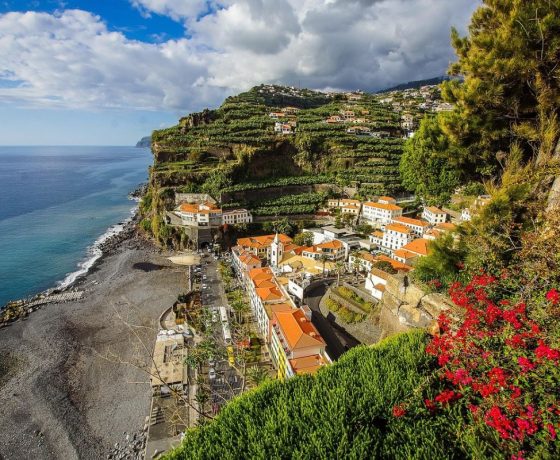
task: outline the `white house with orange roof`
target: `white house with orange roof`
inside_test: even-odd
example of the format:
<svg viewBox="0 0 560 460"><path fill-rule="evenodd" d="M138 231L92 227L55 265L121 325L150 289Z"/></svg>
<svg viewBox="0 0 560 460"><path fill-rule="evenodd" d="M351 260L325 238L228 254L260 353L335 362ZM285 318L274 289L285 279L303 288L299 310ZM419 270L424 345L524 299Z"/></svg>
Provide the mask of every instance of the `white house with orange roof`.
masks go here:
<svg viewBox="0 0 560 460"><path fill-rule="evenodd" d="M428 246L429 240L423 238L419 238L412 241L406 245L397 250L393 252L392 257L396 260L407 265L411 265L418 257L422 257L428 255Z"/></svg>
<svg viewBox="0 0 560 460"><path fill-rule="evenodd" d="M403 225L411 229L412 233L417 237L422 237L428 228L430 224L426 221L418 219L402 216L393 219L391 223L399 224Z"/></svg>
<svg viewBox="0 0 560 460"><path fill-rule="evenodd" d="M434 206L428 206L424 208L422 214L422 218L426 220L431 225L436 225L445 222L447 218L447 213L444 211Z"/></svg>
<svg viewBox="0 0 560 460"><path fill-rule="evenodd" d="M337 261L345 259L345 248L342 242L338 240L332 240L316 245L304 248L301 253L302 256L308 258L316 260L320 260L322 256L326 256L327 260L332 261Z"/></svg>
<svg viewBox="0 0 560 460"><path fill-rule="evenodd" d="M369 236L369 240L371 244L379 248L382 244L383 238L383 231L379 230L374 230Z"/></svg>
<svg viewBox="0 0 560 460"><path fill-rule="evenodd" d="M380 196L377 202L383 204L396 204L397 202L395 198L387 196Z"/></svg>
<svg viewBox="0 0 560 460"><path fill-rule="evenodd" d="M180 218L183 225L188 226L206 227L213 226L220 226L222 223L222 210L214 204L209 202L203 203L183 203L176 208L175 213Z"/></svg>
<svg viewBox="0 0 560 460"><path fill-rule="evenodd" d="M402 247L409 243L413 238L412 230L408 227L402 224L396 223L391 223L386 226L383 233L383 237L381 245L381 250L389 253Z"/></svg>
<svg viewBox="0 0 560 460"><path fill-rule="evenodd" d="M297 374L314 373L320 368L330 362L325 350L327 345L311 321L311 311L301 309L294 309L290 311L278 311L273 314L270 351L272 360L278 370L278 377L283 380Z"/></svg>
<svg viewBox="0 0 560 460"><path fill-rule="evenodd" d="M389 273L377 268L372 268L368 273L366 277L365 284L365 288L375 299L381 300L386 286Z"/></svg>
<svg viewBox="0 0 560 460"><path fill-rule="evenodd" d="M367 223L381 225L389 224L394 218L402 216L402 208L394 204L369 202L365 202L362 206L362 211L361 215L363 220Z"/></svg>
<svg viewBox="0 0 560 460"><path fill-rule="evenodd" d="M262 260L252 253L243 249L241 246L236 246L231 249L232 259L232 264L235 270L240 277L246 282L245 278L247 273L249 273L253 269L262 267Z"/></svg>
<svg viewBox="0 0 560 460"><path fill-rule="evenodd" d="M431 240L434 240L444 234L453 231L457 228L455 224L449 222L446 222L438 224L429 230L424 234L424 238Z"/></svg>

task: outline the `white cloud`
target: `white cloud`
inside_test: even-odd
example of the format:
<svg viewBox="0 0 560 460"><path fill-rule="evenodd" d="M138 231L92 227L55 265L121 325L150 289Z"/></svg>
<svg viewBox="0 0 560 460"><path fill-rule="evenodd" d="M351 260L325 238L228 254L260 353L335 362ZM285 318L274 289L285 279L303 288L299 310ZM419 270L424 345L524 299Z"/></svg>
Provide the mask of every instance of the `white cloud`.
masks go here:
<svg viewBox="0 0 560 460"><path fill-rule="evenodd" d="M373 90L410 80L442 75L453 56L449 43L449 30L452 25L464 28L478 0L312 0L223 0L219 2L204 0L130 0L145 13L165 14L186 25L190 37L153 44L127 39L123 33L110 31L101 18L84 11L68 10L52 14L32 12L0 14L0 100L39 105L54 105L68 107L115 107L190 110L218 104L225 95L264 82L299 84L306 87ZM18 86L2 83L2 79L22 83Z"/></svg>

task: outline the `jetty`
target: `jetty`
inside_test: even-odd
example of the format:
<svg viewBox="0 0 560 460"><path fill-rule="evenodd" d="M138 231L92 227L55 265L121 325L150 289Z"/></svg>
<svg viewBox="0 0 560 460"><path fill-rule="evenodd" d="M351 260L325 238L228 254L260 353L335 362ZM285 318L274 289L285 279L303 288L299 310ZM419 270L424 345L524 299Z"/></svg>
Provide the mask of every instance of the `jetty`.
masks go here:
<svg viewBox="0 0 560 460"><path fill-rule="evenodd" d="M60 303L74 301L82 299L84 297L85 291L81 290L73 290L71 291L53 293L43 293L35 296L29 299L24 299L10 302L0 309L0 328L6 326L10 323L20 319L25 319L28 315L42 306L49 303Z"/></svg>

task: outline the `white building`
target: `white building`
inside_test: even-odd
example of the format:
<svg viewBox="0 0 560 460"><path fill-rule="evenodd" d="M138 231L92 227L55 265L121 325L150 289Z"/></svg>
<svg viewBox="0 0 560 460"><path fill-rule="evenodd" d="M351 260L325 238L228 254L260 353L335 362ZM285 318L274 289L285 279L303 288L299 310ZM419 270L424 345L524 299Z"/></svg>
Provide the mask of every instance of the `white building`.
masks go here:
<svg viewBox="0 0 560 460"><path fill-rule="evenodd" d="M247 223L252 223L253 219L252 214L246 209L234 209L236 210L226 211L222 213L222 223L231 225Z"/></svg>
<svg viewBox="0 0 560 460"><path fill-rule="evenodd" d="M413 237L411 229L404 225L396 223L394 223L386 226L383 236L381 247L382 250L386 251L391 252L398 249L412 241Z"/></svg>
<svg viewBox="0 0 560 460"><path fill-rule="evenodd" d="M387 281L389 274L382 270L375 268L368 272L365 283L365 288L375 299L381 300L386 287Z"/></svg>
<svg viewBox="0 0 560 460"><path fill-rule="evenodd" d="M186 203L182 204L175 210L175 214L180 217L183 225L204 227L211 226L220 226L222 223L222 210L218 208L212 203L207 202L205 203Z"/></svg>
<svg viewBox="0 0 560 460"><path fill-rule="evenodd" d="M385 225L390 223L394 218L402 216L402 208L394 204L365 202L362 207L362 219L368 223Z"/></svg>
<svg viewBox="0 0 560 460"><path fill-rule="evenodd" d="M425 207L422 214L422 218L429 222L430 225L436 225L442 223L446 221L447 215L444 211L434 206Z"/></svg>
<svg viewBox="0 0 560 460"><path fill-rule="evenodd" d="M401 216L393 219L391 223L399 224L403 225L411 229L413 234L418 237L422 237L425 232L428 228L429 224L427 221Z"/></svg>

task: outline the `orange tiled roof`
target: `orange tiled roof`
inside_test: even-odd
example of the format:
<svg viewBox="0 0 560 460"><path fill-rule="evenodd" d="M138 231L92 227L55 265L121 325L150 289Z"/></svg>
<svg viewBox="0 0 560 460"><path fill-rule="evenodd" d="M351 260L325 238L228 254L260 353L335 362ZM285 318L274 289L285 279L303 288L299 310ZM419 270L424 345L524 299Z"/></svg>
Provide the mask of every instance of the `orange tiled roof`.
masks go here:
<svg viewBox="0 0 560 460"><path fill-rule="evenodd" d="M299 309L294 309L293 311L277 312L274 315L276 321L288 343L289 348L293 351L298 349L315 346L323 346L326 344L315 327L305 316L304 312Z"/></svg>
<svg viewBox="0 0 560 460"><path fill-rule="evenodd" d="M268 267L265 267L261 268L255 268L250 270L248 274L249 274L249 278L254 281L256 280L263 279L270 279L272 276L272 272L270 268Z"/></svg>
<svg viewBox="0 0 560 460"><path fill-rule="evenodd" d="M276 285L272 280L272 278L268 279L262 279L254 280L253 282L256 288L272 288L276 287Z"/></svg>
<svg viewBox="0 0 560 460"><path fill-rule="evenodd" d="M243 247L260 248L264 248L269 247L274 240L275 236L274 233L270 235L266 235L253 237L240 238L237 242L238 245ZM285 243L291 243L292 239L288 236L283 234L278 234L280 242Z"/></svg>
<svg viewBox="0 0 560 460"><path fill-rule="evenodd" d="M284 298L284 297L278 288L275 286L273 287L264 287L260 288L260 287L256 288L256 292L258 297L263 301L269 301L280 300Z"/></svg>
<svg viewBox="0 0 560 460"><path fill-rule="evenodd" d="M397 211L402 210L402 208L394 204L389 204L370 202L365 202L364 205L365 206L381 209L392 211Z"/></svg>
<svg viewBox="0 0 560 460"><path fill-rule="evenodd" d="M317 248L324 249L341 249L343 246L342 242L338 240L333 240L328 242L327 242L316 245Z"/></svg>
<svg viewBox="0 0 560 460"><path fill-rule="evenodd" d="M272 319L275 312L290 311L294 309L295 308L291 305L287 303L279 303L275 304L268 304L264 306L266 312L269 319Z"/></svg>
<svg viewBox="0 0 560 460"><path fill-rule="evenodd" d="M446 213L442 210L434 206L429 206L431 207L427 207L426 209L435 214L444 214Z"/></svg>
<svg viewBox="0 0 560 460"><path fill-rule="evenodd" d="M318 369L326 364L326 363L322 356L317 354L312 355L289 360L291 366L295 373L299 375L304 374L314 374Z"/></svg>
<svg viewBox="0 0 560 460"><path fill-rule="evenodd" d="M398 223L394 223L396 224L390 224L386 226L386 230L390 230L395 231L401 233L408 234L411 232L410 228Z"/></svg>
<svg viewBox="0 0 560 460"><path fill-rule="evenodd" d="M380 196L378 199L378 201L383 201L396 202L396 201L393 197L385 196Z"/></svg>
<svg viewBox="0 0 560 460"><path fill-rule="evenodd" d="M371 235L378 238L383 238L383 232L379 230L373 231Z"/></svg>
<svg viewBox="0 0 560 460"><path fill-rule="evenodd" d="M391 258L386 255L380 254L382 255L377 256L377 261L382 261L389 262L395 270L402 270L407 271L411 270L411 267Z"/></svg>
<svg viewBox="0 0 560 460"><path fill-rule="evenodd" d="M398 257L406 260L418 257L418 254L409 251L401 248L395 251L394 250L393 256Z"/></svg>
<svg viewBox="0 0 560 460"><path fill-rule="evenodd" d="M429 225L428 222L418 219L411 218L402 216L398 217L393 218L393 222L395 222L403 224L407 224L416 226L425 227Z"/></svg>
<svg viewBox="0 0 560 460"><path fill-rule="evenodd" d="M406 245L400 248L408 251L413 252L419 255L426 256L428 253L428 240L423 238L419 238L410 242Z"/></svg>

